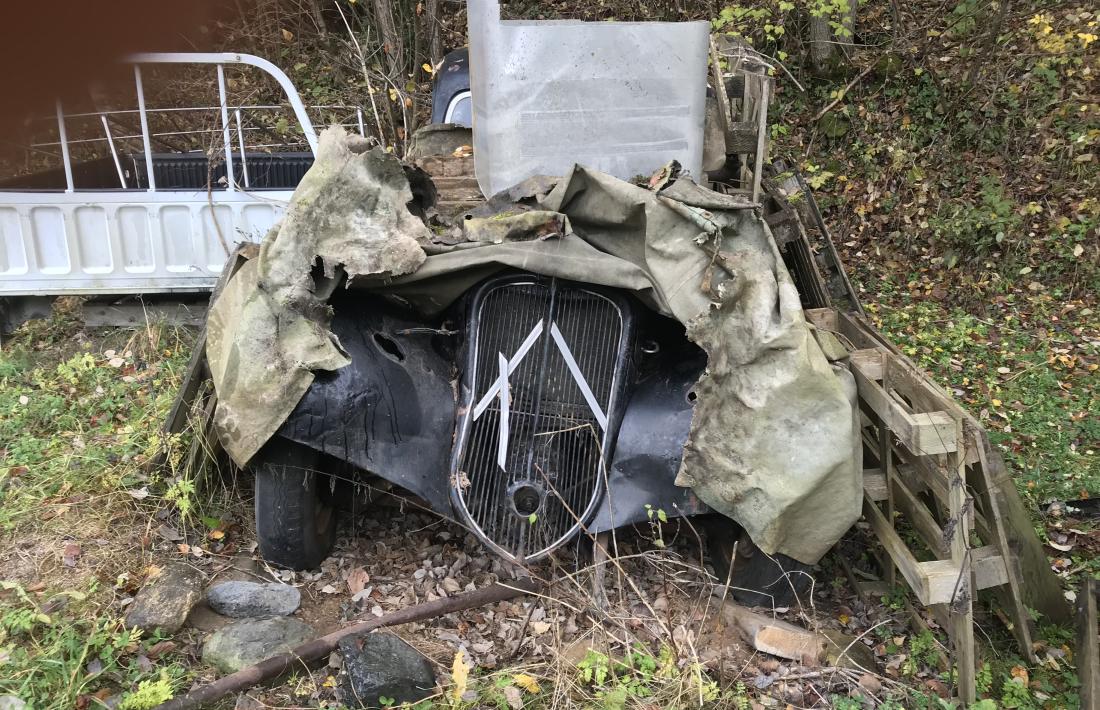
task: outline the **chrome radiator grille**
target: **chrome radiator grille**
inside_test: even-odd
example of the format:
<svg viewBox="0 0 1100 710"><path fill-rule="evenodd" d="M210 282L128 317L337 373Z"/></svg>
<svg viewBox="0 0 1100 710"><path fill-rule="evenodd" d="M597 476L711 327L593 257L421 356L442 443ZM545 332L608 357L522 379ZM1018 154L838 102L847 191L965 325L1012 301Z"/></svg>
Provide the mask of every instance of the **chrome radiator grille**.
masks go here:
<svg viewBox="0 0 1100 710"><path fill-rule="evenodd" d="M545 554L574 536L601 500L603 480L601 461L613 437L628 351L629 321L627 308L614 298L565 282L530 277L490 283L476 294L471 305L468 333L469 352L464 380L465 404L460 415L451 492L460 515L484 540L514 559L527 561Z"/></svg>

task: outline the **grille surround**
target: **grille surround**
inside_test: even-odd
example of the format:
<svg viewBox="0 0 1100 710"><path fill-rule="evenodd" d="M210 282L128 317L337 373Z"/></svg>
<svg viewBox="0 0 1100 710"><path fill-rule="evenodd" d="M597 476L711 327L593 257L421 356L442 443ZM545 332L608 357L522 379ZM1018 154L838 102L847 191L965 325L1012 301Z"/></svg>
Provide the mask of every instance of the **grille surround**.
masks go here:
<svg viewBox="0 0 1100 710"><path fill-rule="evenodd" d="M452 504L459 518L487 545L502 556L521 562L537 560L577 536L601 503L625 399L634 335L631 303L621 294L584 284L527 274L493 278L472 291L467 312L465 357L450 480ZM506 398L501 396L501 370L507 372Z"/></svg>

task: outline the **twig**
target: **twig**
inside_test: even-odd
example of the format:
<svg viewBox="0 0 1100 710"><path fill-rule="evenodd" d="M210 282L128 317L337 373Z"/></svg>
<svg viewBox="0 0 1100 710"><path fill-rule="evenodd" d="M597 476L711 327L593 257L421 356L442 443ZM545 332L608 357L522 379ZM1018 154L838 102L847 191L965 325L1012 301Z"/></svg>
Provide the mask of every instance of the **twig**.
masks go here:
<svg viewBox="0 0 1100 710"><path fill-rule="evenodd" d="M191 710L280 675L294 667L322 658L332 652L343 637L383 627L420 621L521 596L537 591L542 586L532 579L512 582L500 583L472 592L453 597L439 599L405 608L386 615L344 628L296 647L289 652L277 655L224 677L157 706L153 710Z"/></svg>
<svg viewBox="0 0 1100 710"><path fill-rule="evenodd" d="M813 118L810 122L815 123L819 120L844 99L848 91L852 89L855 85L873 69L875 65L871 64L862 71L845 86L838 94L836 98L820 110Z"/></svg>

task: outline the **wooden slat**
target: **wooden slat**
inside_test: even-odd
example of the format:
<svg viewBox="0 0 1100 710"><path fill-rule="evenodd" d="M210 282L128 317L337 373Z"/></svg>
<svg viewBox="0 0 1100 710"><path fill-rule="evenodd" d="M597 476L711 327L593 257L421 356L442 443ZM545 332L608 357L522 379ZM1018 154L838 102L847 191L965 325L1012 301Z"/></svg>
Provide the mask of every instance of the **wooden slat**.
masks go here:
<svg viewBox="0 0 1100 710"><path fill-rule="evenodd" d="M1098 638L1097 592L1100 586L1095 579L1089 578L1084 580L1078 593L1077 628L1077 648L1075 659L1081 684L1080 691L1081 708L1093 708L1100 707L1100 644Z"/></svg>
<svg viewBox="0 0 1100 710"><path fill-rule="evenodd" d="M1008 574L1004 558L1000 554L997 547L989 545L971 549L971 560L976 582L976 586L979 590L1007 584L1008 580Z"/></svg>
<svg viewBox="0 0 1100 710"><path fill-rule="evenodd" d="M895 505L899 509L922 540L937 557L943 558L949 556L949 551L943 540L943 531L926 506L899 477L895 476L892 481Z"/></svg>
<svg viewBox="0 0 1100 710"><path fill-rule="evenodd" d="M959 576L959 568L949 560L918 561L875 504L865 498L864 507L864 514L877 537L912 590L923 605L949 603L953 600Z"/></svg>
<svg viewBox="0 0 1100 710"><path fill-rule="evenodd" d="M825 330L837 332L838 324L838 320L837 311L832 308L816 308L814 309L805 309L804 313L808 321L821 330Z"/></svg>
<svg viewBox="0 0 1100 710"><path fill-rule="evenodd" d="M85 325L91 327L114 327L143 326L150 322L163 322L169 325L180 326L201 327L205 321L205 314L208 302L204 299L187 302L177 301L164 301L144 303L138 302L119 303L115 302L87 301L82 304L82 315Z"/></svg>
<svg viewBox="0 0 1100 710"><path fill-rule="evenodd" d="M887 499L887 488L885 474L878 468L864 469L863 474L863 489L866 496L872 501L877 502Z"/></svg>
<svg viewBox="0 0 1100 710"><path fill-rule="evenodd" d="M925 455L954 452L958 447L955 418L942 411L910 413L876 381L876 377L881 378L884 372L880 358L879 367L875 367L875 357L881 357L881 351L856 351L852 353L851 370L856 380L860 396L865 404L872 409L901 442L916 454Z"/></svg>

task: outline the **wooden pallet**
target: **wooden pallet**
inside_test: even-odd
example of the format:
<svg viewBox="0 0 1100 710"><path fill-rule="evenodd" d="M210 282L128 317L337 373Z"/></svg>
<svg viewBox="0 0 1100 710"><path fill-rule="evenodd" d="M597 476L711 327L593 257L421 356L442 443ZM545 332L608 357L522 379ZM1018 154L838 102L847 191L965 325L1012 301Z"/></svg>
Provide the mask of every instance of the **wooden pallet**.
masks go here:
<svg viewBox="0 0 1100 710"><path fill-rule="evenodd" d="M980 424L922 372L863 317L830 309L807 309L806 316L815 327L836 334L849 348L848 364L858 386L866 466L864 477L864 517L882 545L886 580L893 585L897 573L950 636L958 671L960 697L969 703L975 699L976 658L973 613L976 594L984 589L995 593L1023 654L1034 661L1034 622L1028 609L1036 609L1053 622L1069 620L1069 609L1013 483ZM915 551L897 531L903 521L922 544Z"/></svg>

